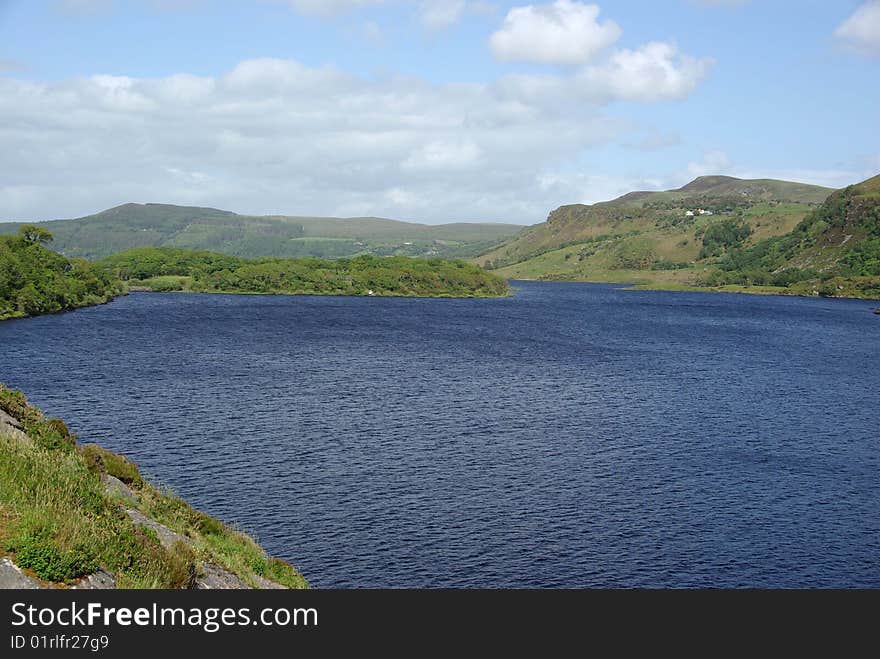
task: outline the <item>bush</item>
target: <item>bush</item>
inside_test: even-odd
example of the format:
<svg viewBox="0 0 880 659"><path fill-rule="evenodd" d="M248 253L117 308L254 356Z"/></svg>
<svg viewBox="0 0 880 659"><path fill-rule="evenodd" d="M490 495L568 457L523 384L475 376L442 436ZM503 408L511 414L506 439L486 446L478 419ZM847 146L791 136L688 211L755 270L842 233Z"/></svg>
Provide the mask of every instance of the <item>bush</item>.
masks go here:
<svg viewBox="0 0 880 659"><path fill-rule="evenodd" d="M80 447L79 451L93 469L112 476L129 485L141 486L143 481L137 466L122 455L114 453L95 444L88 444Z"/></svg>
<svg viewBox="0 0 880 659"><path fill-rule="evenodd" d="M41 579L54 582L63 582L92 573L99 567L90 547L80 542L66 548L56 540L54 529L41 523L33 525L25 525L7 545L7 550L15 552L16 562L20 567L30 569Z"/></svg>

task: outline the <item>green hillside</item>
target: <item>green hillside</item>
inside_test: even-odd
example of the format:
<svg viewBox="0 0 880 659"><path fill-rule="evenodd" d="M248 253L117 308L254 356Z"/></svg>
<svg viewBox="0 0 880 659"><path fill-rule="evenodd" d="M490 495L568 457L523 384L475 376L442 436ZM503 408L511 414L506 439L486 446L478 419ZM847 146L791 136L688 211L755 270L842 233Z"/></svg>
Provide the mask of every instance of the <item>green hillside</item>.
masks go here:
<svg viewBox="0 0 880 659"><path fill-rule="evenodd" d="M477 262L509 278L622 282L662 288L709 287L730 290L867 297L880 297L880 236L877 219L880 176L839 191L802 184L768 180L745 180L717 176L701 177L679 189L663 192L633 192L605 204L564 206L552 212L545 223L530 227L518 236L478 258Z"/></svg>
<svg viewBox="0 0 880 659"><path fill-rule="evenodd" d="M123 250L147 246L163 246L190 249L205 249L249 258L265 256L337 258L361 254L422 256L438 256L448 258L470 258L512 236L522 228L518 225L463 223L440 225L426 225L379 218L330 218L283 216L247 216L217 209L159 204L137 204L129 203L90 216L69 220L53 220L39 224L55 235L54 248L67 257L98 259ZM15 233L21 225L13 223L0 224L0 233Z"/></svg>
<svg viewBox="0 0 880 659"><path fill-rule="evenodd" d="M56 312L105 302L122 292L122 285L120 281L105 271L82 259L67 259L44 246L52 241L52 236L41 227L25 225L19 229L18 234L11 236L0 236L0 320L31 315Z"/></svg>
<svg viewBox="0 0 880 659"><path fill-rule="evenodd" d="M591 272L629 268L633 250L641 252L640 265L663 261L665 268L670 263L687 263L699 259L702 248L701 233L714 223L728 219L747 224L751 227L750 241L788 232L833 191L822 187L771 180L743 180L730 177L710 176L698 178L679 189L660 192L633 192L611 201L588 205L578 204L562 206L551 213L546 222L530 227L498 247L485 253L475 260L482 266L501 270L506 276L521 277L557 276L589 279ZM528 261L544 254L582 244L584 248L567 251L558 263L547 263L545 258L537 269ZM700 209L712 214L688 216L688 212Z"/></svg>
<svg viewBox="0 0 880 659"><path fill-rule="evenodd" d="M719 268L706 282L713 285L735 284L784 286L794 293L868 297L880 297L880 175L837 191L786 235L763 240L751 247L732 250L719 260Z"/></svg>
<svg viewBox="0 0 880 659"><path fill-rule="evenodd" d="M287 259L270 257L248 259L211 252L170 248L141 247L119 253L95 263L113 277L119 277L134 289L145 288L154 291L175 291L283 294L405 296L434 297L491 297L508 295L507 281L465 261L428 258L362 256L329 260L311 258Z"/></svg>

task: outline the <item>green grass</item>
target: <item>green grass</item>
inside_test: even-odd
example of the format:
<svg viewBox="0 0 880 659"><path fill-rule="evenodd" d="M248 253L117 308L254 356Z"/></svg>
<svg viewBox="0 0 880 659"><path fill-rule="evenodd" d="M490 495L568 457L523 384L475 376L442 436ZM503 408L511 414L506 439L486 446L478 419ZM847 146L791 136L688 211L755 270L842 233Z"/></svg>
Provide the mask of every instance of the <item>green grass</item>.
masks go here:
<svg viewBox="0 0 880 659"><path fill-rule="evenodd" d="M183 290L195 292L214 293L343 295L366 295L371 291L378 296L457 297L495 297L507 295L509 290L505 280L470 263L437 258L420 259L401 256L387 257L365 256L337 260L264 258L251 260L211 252L162 248L138 248L114 255L97 263L109 273L134 285L146 286L154 290Z"/></svg>
<svg viewBox="0 0 880 659"><path fill-rule="evenodd" d="M52 240L52 235L39 228L26 225L16 236L0 236L0 320L62 311L105 302L124 291L121 282L93 264L77 259L69 260L44 246Z"/></svg>
<svg viewBox="0 0 880 659"><path fill-rule="evenodd" d="M247 216L216 209L159 204L125 204L93 215L71 220L53 220L40 224L56 236L55 248L65 256L97 260L131 248L154 246L207 250L249 258L273 256L289 258L302 257L334 258L349 257L362 253L385 255L407 248L406 254L414 256L443 256L449 258L468 258L517 233L523 227L507 224L473 223L429 225L378 218L331 218L288 216ZM0 223L0 233L15 233L21 225L14 223ZM445 246L434 241L449 241ZM405 247L406 242L419 244Z"/></svg>
<svg viewBox="0 0 880 659"><path fill-rule="evenodd" d="M45 418L39 410L29 405L23 395L0 384L0 408L20 421L31 441L0 431L0 551L8 553L18 565L43 580L64 586L103 567L115 575L119 588L184 588L191 586L199 561L212 561L240 577L245 582L256 586L258 575L292 588L308 588L306 580L289 563L268 557L252 538L193 508L169 492L161 491L144 481L133 462L95 445L79 446L61 421ZM170 549L162 546L155 532L135 525L123 509L131 505L186 537L190 543L176 542ZM102 474L110 474L129 484L138 502L121 501L104 491Z"/></svg>

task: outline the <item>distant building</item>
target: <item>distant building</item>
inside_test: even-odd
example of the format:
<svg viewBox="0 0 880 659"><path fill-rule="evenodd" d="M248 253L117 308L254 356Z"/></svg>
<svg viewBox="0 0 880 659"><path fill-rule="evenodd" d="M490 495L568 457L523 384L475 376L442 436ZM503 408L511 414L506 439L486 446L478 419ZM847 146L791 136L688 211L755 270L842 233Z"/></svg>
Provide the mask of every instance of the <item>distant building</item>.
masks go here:
<svg viewBox="0 0 880 659"><path fill-rule="evenodd" d="M688 210L687 210L685 215L688 217L693 217L694 215L694 211Z"/></svg>

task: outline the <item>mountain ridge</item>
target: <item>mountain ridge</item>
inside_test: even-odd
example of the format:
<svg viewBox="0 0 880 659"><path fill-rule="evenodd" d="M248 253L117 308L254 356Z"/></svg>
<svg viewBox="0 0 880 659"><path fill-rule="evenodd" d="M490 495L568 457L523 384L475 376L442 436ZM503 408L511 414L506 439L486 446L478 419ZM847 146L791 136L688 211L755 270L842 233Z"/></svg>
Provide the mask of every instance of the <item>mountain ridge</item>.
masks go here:
<svg viewBox="0 0 880 659"><path fill-rule="evenodd" d="M699 177L676 190L629 193L608 202L564 205L552 210L545 222L532 226L501 245L477 257L476 262L509 278L625 282L665 288L708 286L766 287L771 292L864 296L875 295L874 275L880 275L880 229L871 224L880 217L880 176L837 191L818 186L767 179L740 179L722 176Z"/></svg>
<svg viewBox="0 0 880 659"><path fill-rule="evenodd" d="M470 258L518 232L521 225L461 222L433 225L376 217L357 217L349 218L282 215L244 215L212 207L184 206L154 202L142 203L128 202L93 214L77 218L49 220L38 223L55 235L54 248L65 256L99 259L127 249L152 246L210 250L242 257L261 257L265 256L334 258L355 256L359 254L420 256L438 256L448 258ZM0 223L0 233L15 233L24 223Z"/></svg>

